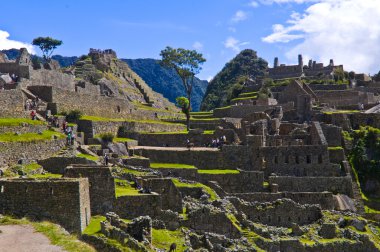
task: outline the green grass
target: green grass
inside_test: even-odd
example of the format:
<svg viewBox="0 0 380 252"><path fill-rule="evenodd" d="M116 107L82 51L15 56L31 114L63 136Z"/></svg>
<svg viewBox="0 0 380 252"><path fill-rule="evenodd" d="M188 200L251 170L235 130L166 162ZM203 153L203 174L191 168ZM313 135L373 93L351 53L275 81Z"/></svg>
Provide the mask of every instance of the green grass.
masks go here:
<svg viewBox="0 0 380 252"><path fill-rule="evenodd" d="M157 168L155 169L164 168L181 169L196 169L196 167L192 165L183 164L169 163L151 163L150 166L152 168Z"/></svg>
<svg viewBox="0 0 380 252"><path fill-rule="evenodd" d="M168 251L172 243L176 243L177 245L177 250L175 251L183 251L187 248L185 245L185 236L180 230L172 231L167 230L163 229L154 229L153 227L152 232L152 243L154 247Z"/></svg>
<svg viewBox="0 0 380 252"><path fill-rule="evenodd" d="M323 112L323 113L328 115L335 114L347 114L354 113L358 113L361 111L357 110L336 110L338 111L333 111Z"/></svg>
<svg viewBox="0 0 380 252"><path fill-rule="evenodd" d="M247 92L245 93L240 93L238 98L249 97L255 96L259 93L257 92Z"/></svg>
<svg viewBox="0 0 380 252"><path fill-rule="evenodd" d="M75 156L85 158L92 161L98 161L99 157L93 156L88 154L82 153L80 153Z"/></svg>
<svg viewBox="0 0 380 252"><path fill-rule="evenodd" d="M191 115L213 115L213 112L205 111L202 111L198 112L190 112Z"/></svg>
<svg viewBox="0 0 380 252"><path fill-rule="evenodd" d="M57 225L50 222L45 221L41 222L32 222L24 218L22 219L16 219L9 217L5 216L4 218L0 218L0 225L32 225L36 231L43 234L50 240L52 244L58 246L62 248L68 252L95 252L96 250L87 244L78 240L76 236L70 235L65 232Z"/></svg>
<svg viewBox="0 0 380 252"><path fill-rule="evenodd" d="M92 216L89 224L83 232L83 234L92 235L100 232L101 231L101 227L100 222L105 221L106 219L106 217L96 215L98 216Z"/></svg>
<svg viewBox="0 0 380 252"><path fill-rule="evenodd" d="M116 198L123 196L129 196L142 195L138 190L133 187L132 186L128 181L120 179L115 179L115 192Z"/></svg>
<svg viewBox="0 0 380 252"><path fill-rule="evenodd" d="M237 170L222 170L216 169L218 170L198 170L198 173L201 174L217 174L215 175L220 174L237 174L241 173Z"/></svg>
<svg viewBox="0 0 380 252"><path fill-rule="evenodd" d="M23 124L24 123L26 123L30 125L43 125L44 123L44 122L37 120L33 120L25 118L0 118L0 126L19 126Z"/></svg>
<svg viewBox="0 0 380 252"><path fill-rule="evenodd" d="M343 150L343 147L339 146L336 146L332 147L328 147L328 150Z"/></svg>
<svg viewBox="0 0 380 252"><path fill-rule="evenodd" d="M43 179L56 178L60 178L63 176L60 174L46 173L44 174L39 174L29 175L28 178Z"/></svg>
<svg viewBox="0 0 380 252"><path fill-rule="evenodd" d="M257 99L258 96L256 94L255 96L245 97L235 98L231 100L231 102L240 101L248 100Z"/></svg>
<svg viewBox="0 0 380 252"><path fill-rule="evenodd" d="M215 192L214 190L207 186L201 183L186 183L182 182L177 179L172 179L172 180L176 187L180 187L195 188L203 188L205 192L210 195L210 201L213 201L219 198L219 197Z"/></svg>
<svg viewBox="0 0 380 252"><path fill-rule="evenodd" d="M0 142L34 142L41 141L52 140L54 135L58 137L59 138L65 138L65 135L59 132L49 130L45 130L42 134L34 133L28 133L17 135L13 133L9 132L0 134Z"/></svg>
<svg viewBox="0 0 380 252"><path fill-rule="evenodd" d="M112 140L115 142L124 142L137 141L135 139L125 138L120 137L116 137Z"/></svg>
<svg viewBox="0 0 380 252"><path fill-rule="evenodd" d="M368 213L373 214L371 213L376 214L380 214L380 210L373 209L365 205L364 204L365 212L366 213Z"/></svg>

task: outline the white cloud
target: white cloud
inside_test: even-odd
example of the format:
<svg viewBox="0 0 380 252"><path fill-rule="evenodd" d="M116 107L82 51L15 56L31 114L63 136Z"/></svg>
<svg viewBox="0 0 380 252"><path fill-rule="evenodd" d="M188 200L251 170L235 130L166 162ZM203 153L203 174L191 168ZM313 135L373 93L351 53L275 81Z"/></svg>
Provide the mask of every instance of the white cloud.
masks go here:
<svg viewBox="0 0 380 252"><path fill-rule="evenodd" d="M278 24L273 26L273 33L261 39L269 43L276 43L281 42L286 43L298 39L302 39L286 53L287 58L294 60L300 52L307 57L327 63L330 58L333 58L335 62L344 64L347 70L353 70L357 72L374 73L380 70L379 60L380 56L380 7L379 0L321 0L307 8L303 14L293 13L285 26ZM287 0L275 0L279 2Z"/></svg>
<svg viewBox="0 0 380 252"><path fill-rule="evenodd" d="M260 4L256 1L252 1L247 5L254 8L257 8L259 5Z"/></svg>
<svg viewBox="0 0 380 252"><path fill-rule="evenodd" d="M247 45L250 43L248 42L241 42L233 37L228 37L224 43L225 48L230 49L231 49L235 52L237 52L241 51L241 46Z"/></svg>
<svg viewBox="0 0 380 252"><path fill-rule="evenodd" d="M247 13L241 10L238 10L231 19L231 22L236 23L240 22L241 21L246 20L248 17Z"/></svg>
<svg viewBox="0 0 380 252"><path fill-rule="evenodd" d="M12 49L13 48L19 49L25 47L29 52L30 53L35 53L35 51L32 45L30 44L9 39L10 34L8 32L1 30L0 31L0 50Z"/></svg>
<svg viewBox="0 0 380 252"><path fill-rule="evenodd" d="M197 41L193 43L192 47L196 50L197 50L201 51L203 48L203 44L201 42Z"/></svg>

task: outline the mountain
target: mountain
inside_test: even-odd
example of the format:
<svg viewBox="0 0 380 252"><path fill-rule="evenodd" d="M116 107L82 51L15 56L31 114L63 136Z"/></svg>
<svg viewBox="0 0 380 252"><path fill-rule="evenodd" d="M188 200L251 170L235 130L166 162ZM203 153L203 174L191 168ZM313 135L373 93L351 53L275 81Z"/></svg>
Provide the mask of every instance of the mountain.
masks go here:
<svg viewBox="0 0 380 252"><path fill-rule="evenodd" d="M201 107L201 111L208 111L218 107L222 107L228 105L231 99L236 98L242 88L245 81L246 80L264 76L268 66L268 63L263 59L257 56L256 52L250 49L247 49L242 51L234 58L224 66L224 67L212 80L209 84L202 102Z"/></svg>
<svg viewBox="0 0 380 252"><path fill-rule="evenodd" d="M174 70L165 68L159 64L159 60L151 59L121 59L125 62L130 66L132 70L138 74L153 90L164 95L170 101L175 103L175 99L179 96L186 96L184 87L180 78ZM191 102L193 111L199 111L200 105L207 88L209 82L195 78L194 83L192 98Z"/></svg>
<svg viewBox="0 0 380 252"><path fill-rule="evenodd" d="M53 59L59 62L60 66L62 67L66 67L72 65L76 64L75 63L78 59L79 58L75 56L69 57L58 55L53 55L52 58ZM6 54L9 60L14 60L18 57L19 53L19 49L10 49L8 50L1 50L1 52ZM42 60L42 58L38 56L34 55L32 56L35 57L36 57Z"/></svg>

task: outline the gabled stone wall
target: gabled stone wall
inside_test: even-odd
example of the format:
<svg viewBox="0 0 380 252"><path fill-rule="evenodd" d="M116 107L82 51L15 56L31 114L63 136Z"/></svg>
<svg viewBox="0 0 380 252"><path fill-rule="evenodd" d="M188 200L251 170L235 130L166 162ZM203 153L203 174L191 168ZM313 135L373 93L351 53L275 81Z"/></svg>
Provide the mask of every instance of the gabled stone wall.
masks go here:
<svg viewBox="0 0 380 252"><path fill-rule="evenodd" d="M69 231L74 232L81 233L89 223L91 215L88 178L79 178L77 179L51 179L45 180L23 179L0 179L0 213L14 215L20 217L28 216L38 220L50 220L61 225Z"/></svg>

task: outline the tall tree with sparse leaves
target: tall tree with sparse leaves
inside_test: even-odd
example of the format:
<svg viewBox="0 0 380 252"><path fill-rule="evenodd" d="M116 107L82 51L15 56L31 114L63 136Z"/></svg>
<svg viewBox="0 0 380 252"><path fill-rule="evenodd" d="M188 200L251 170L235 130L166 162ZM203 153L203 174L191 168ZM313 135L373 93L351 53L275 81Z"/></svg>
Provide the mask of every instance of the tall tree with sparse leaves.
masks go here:
<svg viewBox="0 0 380 252"><path fill-rule="evenodd" d="M177 105L181 108L183 113L186 115L187 125L187 130L191 129L190 128L190 100L189 102L188 98L181 96L183 97L177 97L176 100Z"/></svg>
<svg viewBox="0 0 380 252"><path fill-rule="evenodd" d="M54 39L50 37L37 37L39 38L35 38L32 42L33 45L38 46L41 50L43 54L43 57L45 61L50 62L52 54L54 50L55 49L63 43L61 40Z"/></svg>
<svg viewBox="0 0 380 252"><path fill-rule="evenodd" d="M201 65L207 60L201 54L194 50L190 50L179 48L166 47L165 49L161 51L160 56L162 57L161 64L166 67L173 68L180 77L184 86L187 97L189 104L189 113L191 109L191 98L194 80L195 75L199 73L201 69Z"/></svg>

